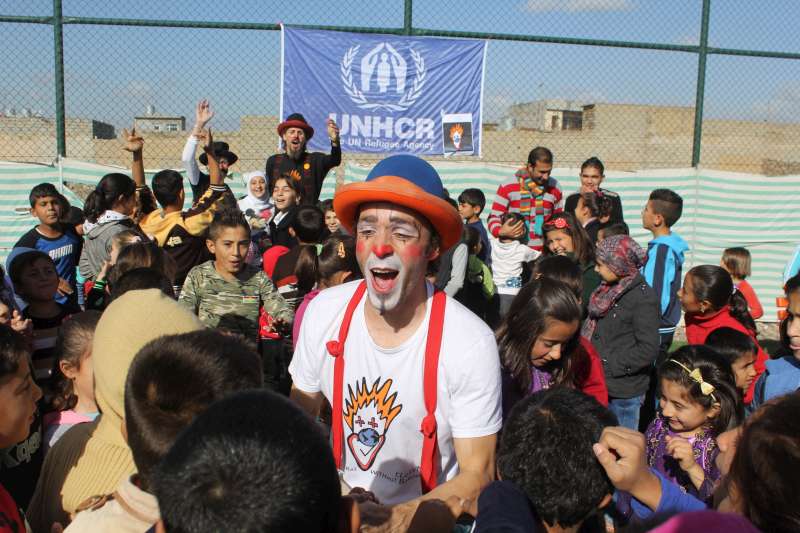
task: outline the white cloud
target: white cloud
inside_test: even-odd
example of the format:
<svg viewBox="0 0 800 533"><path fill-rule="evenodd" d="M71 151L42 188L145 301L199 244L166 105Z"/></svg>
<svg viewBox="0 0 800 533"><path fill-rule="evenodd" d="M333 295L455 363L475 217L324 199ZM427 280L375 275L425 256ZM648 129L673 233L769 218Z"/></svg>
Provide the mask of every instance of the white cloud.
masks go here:
<svg viewBox="0 0 800 533"><path fill-rule="evenodd" d="M634 5L632 0L527 0L523 8L525 11L534 12L575 12L598 11L624 11L633 9Z"/></svg>

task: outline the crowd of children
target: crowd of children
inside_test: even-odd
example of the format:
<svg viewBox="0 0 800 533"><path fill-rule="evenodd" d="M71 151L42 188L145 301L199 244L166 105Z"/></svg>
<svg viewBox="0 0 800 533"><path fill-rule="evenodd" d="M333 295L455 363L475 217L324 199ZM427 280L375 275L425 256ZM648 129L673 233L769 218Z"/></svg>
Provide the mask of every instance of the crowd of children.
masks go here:
<svg viewBox="0 0 800 533"><path fill-rule="evenodd" d="M285 397L292 385L288 370L309 305L321 292L360 278L359 235L349 235L329 200L314 206L303 200L308 191L296 169L270 176L258 170L244 174L247 195L236 200L224 180L236 157L204 127L213 115L204 100L184 158L195 166L193 147L201 142L208 174L189 172L195 198L187 210L182 174L163 169L146 184L143 159L144 138L125 130L122 147L132 155L131 177L118 172L104 176L85 200L82 224L67 217L71 206L52 184L37 185L30 193L31 214L39 220L7 256L0 305L0 532L101 531L382 531L375 509L394 512L367 490L344 487L326 439L332 413L324 407L315 422ZM731 531L799 531L800 513L796 476L800 463L800 274L786 282L787 316L780 325L782 353L767 355L758 342L755 320L764 312L747 278L752 272L746 248L726 248L719 265L698 265L683 273L687 243L671 229L681 218L683 199L671 189L654 189L642 209L641 224L653 236L645 250L629 234L618 195L599 187L605 176L602 161L591 157L581 168L581 190L567 198L551 176L553 153L538 146L509 184L500 185L485 227L486 196L478 189L465 189L451 204L463 220L463 240L438 258L427 278L494 329L501 371L503 430L493 458L499 480L487 484L476 501L458 503L472 518L452 514L453 501L415 503L410 530L421 531L490 531L606 531L612 525L657 531L687 531L706 520L726 523ZM350 399L384 418L395 397L364 382L364 390L349 391ZM681 318L689 345L670 351ZM374 435L358 433L362 446L375 446ZM734 512L738 517L708 516L711 509Z"/></svg>

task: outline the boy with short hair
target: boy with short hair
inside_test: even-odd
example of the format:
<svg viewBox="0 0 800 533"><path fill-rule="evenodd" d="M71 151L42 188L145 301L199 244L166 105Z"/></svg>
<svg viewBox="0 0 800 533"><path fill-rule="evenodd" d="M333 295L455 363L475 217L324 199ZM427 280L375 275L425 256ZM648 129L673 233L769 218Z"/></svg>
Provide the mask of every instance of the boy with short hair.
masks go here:
<svg viewBox="0 0 800 533"><path fill-rule="evenodd" d="M604 428L617 424L614 414L593 398L571 388L555 387L528 396L515 406L505 424L497 454L497 468L500 481L495 481L483 490L478 500L478 511L475 532L490 531L544 531L577 529L588 520L603 526L600 510L610 502L614 487L593 452L592 444L598 441Z"/></svg>
<svg viewBox="0 0 800 533"><path fill-rule="evenodd" d="M146 531L160 519L158 502L153 494L152 481L157 464L167 453L181 431L213 403L237 391L261 387L262 383L260 358L245 341L208 330L164 336L144 346L135 357L128 372L124 399L126 439L131 450L137 473L122 480L111 498L105 497L89 509L79 512L65 532L88 532Z"/></svg>
<svg viewBox="0 0 800 533"><path fill-rule="evenodd" d="M179 301L191 311L196 314L206 327L219 328L242 335L255 344L259 338L259 311L261 307L276 321L275 327L288 326L293 317L292 309L279 293L270 279L263 271L247 263L246 258L250 243L250 227L242 213L236 209L217 212L209 228L206 245L215 258L193 268L189 273L182 288Z"/></svg>
<svg viewBox="0 0 800 533"><path fill-rule="evenodd" d="M480 233L481 249L477 257L488 266L491 267L491 246L487 230L480 218L481 214L485 208L486 200L484 193L479 189L475 188L467 188L458 197L458 207L459 213L465 222L465 226L474 228Z"/></svg>
<svg viewBox="0 0 800 533"><path fill-rule="evenodd" d="M9 449L28 438L31 426L37 412L37 403L42 396L42 391L34 382L30 361L30 355L25 338L7 326L0 325L0 407L0 449ZM5 487L0 483L0 530L26 532L26 522L18 504ZM8 477L3 475L3 482Z"/></svg>
<svg viewBox="0 0 800 533"><path fill-rule="evenodd" d="M76 276L76 270L83 246L83 240L72 227L61 222L62 216L67 214L62 212L65 203L63 197L51 183L43 183L33 187L29 195L31 215L39 219L39 224L23 235L14 246L35 249L48 254L54 260L59 279L57 301L61 304L68 305L77 311L78 305L78 298Z"/></svg>

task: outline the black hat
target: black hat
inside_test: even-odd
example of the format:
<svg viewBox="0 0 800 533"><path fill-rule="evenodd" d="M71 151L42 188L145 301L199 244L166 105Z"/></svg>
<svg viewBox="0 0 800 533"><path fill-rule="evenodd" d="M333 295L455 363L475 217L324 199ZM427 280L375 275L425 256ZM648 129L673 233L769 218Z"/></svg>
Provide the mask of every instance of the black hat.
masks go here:
<svg viewBox="0 0 800 533"><path fill-rule="evenodd" d="M230 151L228 143L220 141L214 141L212 145L213 151L217 158L223 157L227 159L229 165L233 165L238 160L238 156L234 153ZM199 160L202 165L207 166L208 164L208 159L207 154L204 152L199 155Z"/></svg>
<svg viewBox="0 0 800 533"><path fill-rule="evenodd" d="M306 137L306 141L310 140L314 134L314 129L307 122L302 114L298 113L293 113L288 116L286 120L278 125L277 130L278 134L282 137L286 129L293 127L302 129L305 133Z"/></svg>

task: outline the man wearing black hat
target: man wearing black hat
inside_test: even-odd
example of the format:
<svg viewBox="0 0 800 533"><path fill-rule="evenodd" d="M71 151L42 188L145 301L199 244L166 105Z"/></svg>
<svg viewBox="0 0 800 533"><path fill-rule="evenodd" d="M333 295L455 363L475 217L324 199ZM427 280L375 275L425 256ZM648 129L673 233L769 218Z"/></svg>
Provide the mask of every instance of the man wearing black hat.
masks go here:
<svg viewBox="0 0 800 533"><path fill-rule="evenodd" d="M331 142L331 154L316 152L310 153L306 151L306 143L314 136L314 130L306 121L302 114L294 113L289 115L287 119L279 124L277 130L282 142L284 153L274 154L267 159L265 173L268 178L270 192L274 182L280 175L287 174L294 170L300 177L303 191L302 203L315 205L318 201L324 179L330 170L341 163L341 148L339 142L339 128L332 119L327 119L327 132Z"/></svg>
<svg viewBox="0 0 800 533"><path fill-rule="evenodd" d="M210 182L209 175L201 172L195 159L195 153L198 141L207 123L213 118L214 114L210 107L210 103L206 99L199 101L196 107L196 118L194 127L184 147L182 159L193 193L192 203L195 204L209 188ZM224 180L227 176L229 167L237 161L238 157L235 153L231 152L227 143L220 141L215 141L212 148L219 163L219 170ZM198 158L203 167L208 165L207 153L203 152Z"/></svg>

